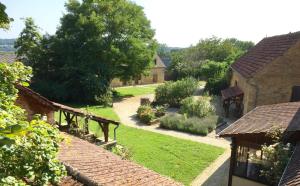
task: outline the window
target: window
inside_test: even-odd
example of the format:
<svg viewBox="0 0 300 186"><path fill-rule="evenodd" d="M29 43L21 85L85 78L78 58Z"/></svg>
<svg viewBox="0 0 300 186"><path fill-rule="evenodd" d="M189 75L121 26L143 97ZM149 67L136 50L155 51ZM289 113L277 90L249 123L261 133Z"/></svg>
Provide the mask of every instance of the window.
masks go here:
<svg viewBox="0 0 300 186"><path fill-rule="evenodd" d="M235 175L246 178L256 181L264 183L265 182L263 178L260 175L261 166L261 162L263 157L262 151L259 149L257 149L245 146L238 146L237 151L236 162L234 170L234 175Z"/></svg>
<svg viewBox="0 0 300 186"><path fill-rule="evenodd" d="M292 89L291 103L292 102L300 101L300 86L294 86Z"/></svg>

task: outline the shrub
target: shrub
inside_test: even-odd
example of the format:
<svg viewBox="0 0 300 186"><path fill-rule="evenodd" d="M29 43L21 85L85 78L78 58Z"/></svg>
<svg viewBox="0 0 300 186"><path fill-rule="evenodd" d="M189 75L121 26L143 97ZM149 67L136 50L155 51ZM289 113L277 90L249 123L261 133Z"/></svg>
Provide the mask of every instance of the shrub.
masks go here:
<svg viewBox="0 0 300 186"><path fill-rule="evenodd" d="M109 150L115 154L119 156L123 159L130 160L132 156L132 155L131 151L127 148L123 146L119 145L117 145L115 146L110 149L107 150Z"/></svg>
<svg viewBox="0 0 300 186"><path fill-rule="evenodd" d="M155 116L158 117L164 116L166 112L167 106L165 105L161 105L163 106L156 106L155 109Z"/></svg>
<svg viewBox="0 0 300 186"><path fill-rule="evenodd" d="M155 117L155 114L153 110L150 105L142 105L138 108L137 113L138 118L142 121L142 122L147 124L151 122L151 119L152 121Z"/></svg>
<svg viewBox="0 0 300 186"><path fill-rule="evenodd" d="M187 118L186 116L179 114L171 114L163 117L160 121L160 127L164 128L177 130L191 133L195 134L206 135L210 132L214 130L217 124L217 123L221 122L219 117L215 115L210 115L206 117L202 118L196 117Z"/></svg>
<svg viewBox="0 0 300 186"><path fill-rule="evenodd" d="M226 75L222 74L215 77L211 78L208 79L205 87L205 91L208 91L210 94L215 95L220 95L221 91L222 90L228 87L228 81Z"/></svg>
<svg viewBox="0 0 300 186"><path fill-rule="evenodd" d="M174 82L167 82L164 84L157 87L155 91L155 98L157 103L162 104L168 104L171 106L179 106L181 101L185 98L191 96L197 90L198 84L197 80L196 80L192 78L187 78Z"/></svg>
<svg viewBox="0 0 300 186"><path fill-rule="evenodd" d="M214 109L210 102L210 97L201 96L200 98L196 100L192 97L185 98L181 103L182 104L180 108L180 113L185 114L186 114L190 117L192 116L196 116L201 118L206 116L213 111L214 111Z"/></svg>

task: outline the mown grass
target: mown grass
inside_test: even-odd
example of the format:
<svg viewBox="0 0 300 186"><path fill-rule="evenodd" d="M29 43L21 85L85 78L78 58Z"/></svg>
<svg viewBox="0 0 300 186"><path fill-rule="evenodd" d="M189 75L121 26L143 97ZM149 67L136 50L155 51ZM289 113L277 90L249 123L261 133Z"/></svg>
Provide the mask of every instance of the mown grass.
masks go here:
<svg viewBox="0 0 300 186"><path fill-rule="evenodd" d="M127 97L143 95L148 94L154 94L155 90L159 84L150 84L152 85L135 86L124 87L120 87L113 89L117 92L117 96L122 97Z"/></svg>
<svg viewBox="0 0 300 186"><path fill-rule="evenodd" d="M188 185L208 166L220 155L224 152L224 149L217 147L177 138L130 127L121 124L117 131L117 139L118 143L128 148L132 154L132 160L139 164L144 166L159 173L170 177L178 181ZM108 107L94 106L89 106L88 111L97 115L118 121L119 121L119 118L112 108ZM97 123L90 121L89 129L98 136L102 136L101 130ZM110 137L113 137L113 131L114 125L111 125L110 130ZM87 107L77 106L77 108L85 109Z"/></svg>

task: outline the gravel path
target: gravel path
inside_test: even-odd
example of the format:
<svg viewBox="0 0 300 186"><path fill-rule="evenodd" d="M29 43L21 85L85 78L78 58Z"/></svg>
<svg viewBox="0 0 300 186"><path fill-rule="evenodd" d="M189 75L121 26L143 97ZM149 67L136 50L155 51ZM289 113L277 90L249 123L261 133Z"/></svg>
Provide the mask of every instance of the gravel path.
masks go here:
<svg viewBox="0 0 300 186"><path fill-rule="evenodd" d="M219 158L203 171L201 173L192 183L191 185L195 186L202 185L207 185L218 186L227 185L229 161L230 153L230 142L222 138L217 138L215 132L210 133L208 136L202 136L185 133L177 131L163 129L159 128L158 124L149 126L141 123L136 119L136 112L140 104L140 100L142 97L146 97L153 101L154 97L153 93L148 95L138 96L127 98L125 98L119 102L115 102L113 106L114 110L118 115L121 121L121 123L131 127L142 129L162 134L193 141L212 145L224 148L226 149L225 153L219 157ZM168 112L174 112L173 109Z"/></svg>

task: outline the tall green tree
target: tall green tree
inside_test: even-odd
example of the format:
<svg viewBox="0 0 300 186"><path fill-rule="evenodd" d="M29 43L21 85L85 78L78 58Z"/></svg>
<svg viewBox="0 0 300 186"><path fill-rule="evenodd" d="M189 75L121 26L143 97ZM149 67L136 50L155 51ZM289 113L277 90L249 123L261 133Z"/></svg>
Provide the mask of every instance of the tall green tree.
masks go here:
<svg viewBox="0 0 300 186"><path fill-rule="evenodd" d="M6 10L6 6L0 2L0 28L4 29L8 29L9 27L9 23L12 21L14 20L11 18L9 18L9 17L5 11Z"/></svg>
<svg viewBox="0 0 300 186"><path fill-rule="evenodd" d="M126 0L84 0L80 2L76 0L70 0L66 5L67 12L61 19L61 25L54 36L43 37L41 44L41 57L34 68L34 86L38 91L47 96L54 99L59 99L63 101L77 101L90 102L101 101L107 97L110 83L113 78L119 78L123 80L130 80L150 69L153 61L157 45L154 39L154 30L150 27L150 22L146 17L141 7L130 1Z"/></svg>
<svg viewBox="0 0 300 186"><path fill-rule="evenodd" d="M24 20L25 26L25 28L23 29L15 43L14 47L16 48L16 52L18 59L24 63L24 64L32 66L37 62L39 55L40 49L40 45L42 37L40 33L39 32L39 28L35 24L33 19L29 17Z"/></svg>

